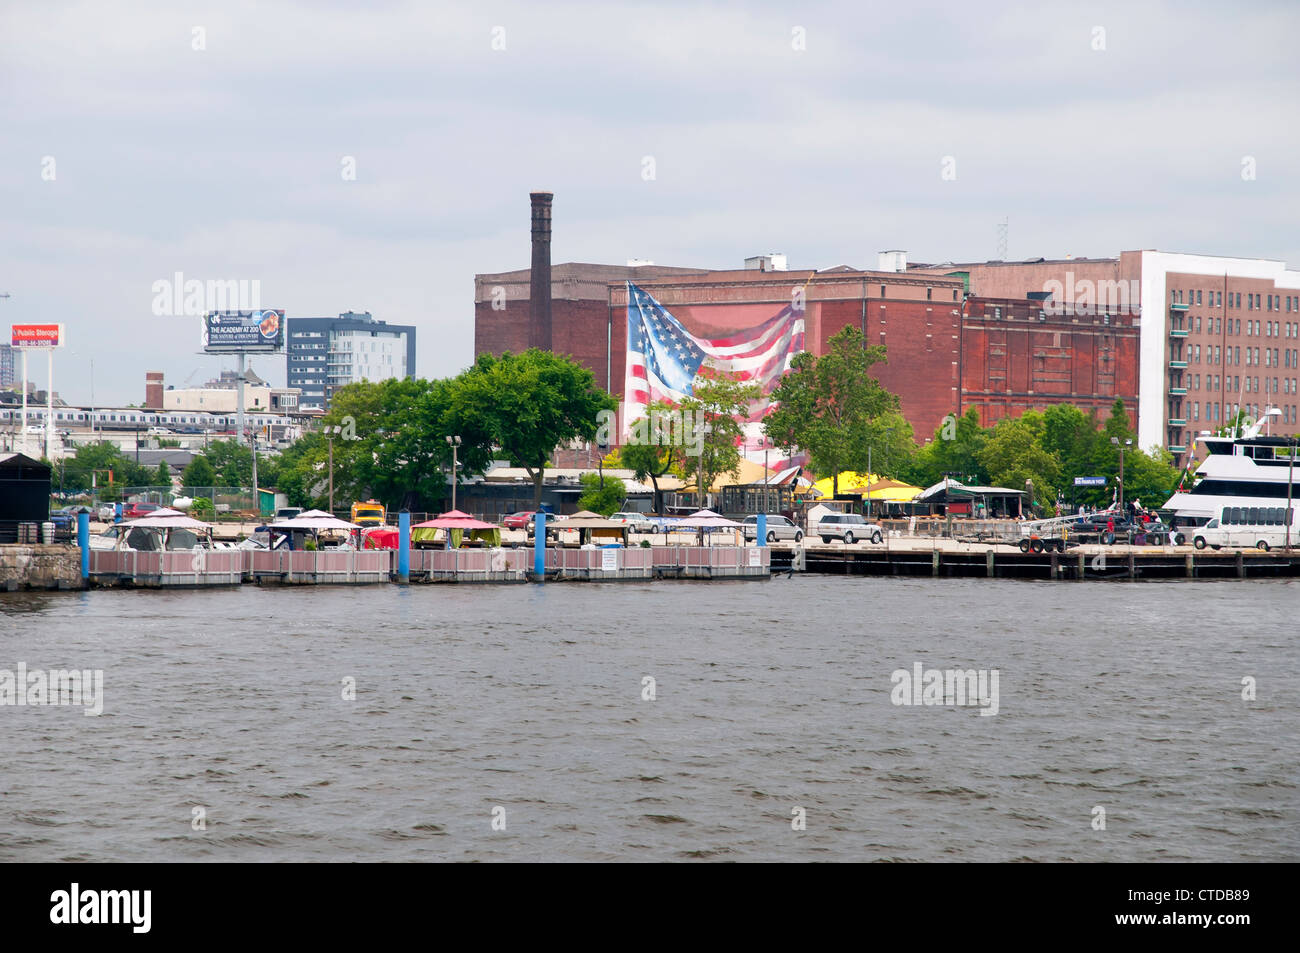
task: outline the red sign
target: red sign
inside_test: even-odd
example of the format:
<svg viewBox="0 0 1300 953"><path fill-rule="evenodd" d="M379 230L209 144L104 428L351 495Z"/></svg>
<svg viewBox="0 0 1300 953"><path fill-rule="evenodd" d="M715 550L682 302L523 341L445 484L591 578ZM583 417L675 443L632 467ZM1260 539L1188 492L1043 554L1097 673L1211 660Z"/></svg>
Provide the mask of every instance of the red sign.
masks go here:
<svg viewBox="0 0 1300 953"><path fill-rule="evenodd" d="M14 325L11 330L12 347L44 348L49 347L61 347L64 343L64 326L60 324Z"/></svg>

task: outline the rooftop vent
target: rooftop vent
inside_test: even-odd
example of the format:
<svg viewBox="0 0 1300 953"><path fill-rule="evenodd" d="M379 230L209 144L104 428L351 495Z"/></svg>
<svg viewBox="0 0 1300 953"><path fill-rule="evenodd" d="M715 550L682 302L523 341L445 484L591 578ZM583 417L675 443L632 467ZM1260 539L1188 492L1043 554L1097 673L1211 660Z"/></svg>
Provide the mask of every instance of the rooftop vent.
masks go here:
<svg viewBox="0 0 1300 953"><path fill-rule="evenodd" d="M787 255L771 252L770 254L745 258L745 269L763 271L787 271Z"/></svg>
<svg viewBox="0 0 1300 953"><path fill-rule="evenodd" d="M878 270L884 272L907 272L907 254L905 250L886 250L878 253Z"/></svg>

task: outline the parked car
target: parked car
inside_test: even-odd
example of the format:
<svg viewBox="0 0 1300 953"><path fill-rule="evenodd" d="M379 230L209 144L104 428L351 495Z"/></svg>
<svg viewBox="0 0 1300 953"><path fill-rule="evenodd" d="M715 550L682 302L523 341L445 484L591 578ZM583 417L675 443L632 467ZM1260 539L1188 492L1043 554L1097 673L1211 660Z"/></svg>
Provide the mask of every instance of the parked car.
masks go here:
<svg viewBox="0 0 1300 953"><path fill-rule="evenodd" d="M123 516L124 519L133 519L143 517L156 510L161 509L158 504L139 502L129 504L124 507Z"/></svg>
<svg viewBox="0 0 1300 953"><path fill-rule="evenodd" d="M274 518L276 521L293 519L301 515L305 511L300 507L281 507L276 510Z"/></svg>
<svg viewBox="0 0 1300 953"><path fill-rule="evenodd" d="M514 530L525 529L531 521L535 511L520 511L507 515L502 522L505 528Z"/></svg>
<svg viewBox="0 0 1300 953"><path fill-rule="evenodd" d="M879 545L883 540L883 531L878 524L868 522L862 515L853 513L833 513L823 516L817 525L817 532L824 543L829 543L833 539L839 539L850 545L858 541L866 540Z"/></svg>
<svg viewBox="0 0 1300 953"><path fill-rule="evenodd" d="M75 505L55 509L50 512L50 520L54 525L56 529L64 529L76 526L77 516L80 512L93 513L90 507L83 505Z"/></svg>
<svg viewBox="0 0 1300 953"><path fill-rule="evenodd" d="M772 514L766 516L766 542L773 542L779 539L789 539L799 542L803 539L803 531L789 519L780 515ZM742 522L744 537L747 541L756 539L758 515L745 516Z"/></svg>
<svg viewBox="0 0 1300 953"><path fill-rule="evenodd" d="M630 511L612 513L610 519L626 523L632 531L640 533L655 533L655 523L647 514Z"/></svg>
<svg viewBox="0 0 1300 953"><path fill-rule="evenodd" d="M114 504L101 504L98 509L97 514L99 522L111 522L115 519L116 513L116 508Z"/></svg>
<svg viewBox="0 0 1300 953"><path fill-rule="evenodd" d="M546 533L547 539L558 540L558 532L561 527L557 524L562 524L567 517L544 511L546 518ZM535 513L530 515L525 527L527 538L532 539L535 534Z"/></svg>

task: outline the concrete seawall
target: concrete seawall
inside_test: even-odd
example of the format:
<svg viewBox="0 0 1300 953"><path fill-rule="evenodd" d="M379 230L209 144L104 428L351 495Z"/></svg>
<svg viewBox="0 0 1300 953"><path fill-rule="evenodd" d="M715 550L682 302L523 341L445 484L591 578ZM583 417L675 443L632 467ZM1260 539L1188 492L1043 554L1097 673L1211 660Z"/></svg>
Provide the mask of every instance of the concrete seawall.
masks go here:
<svg viewBox="0 0 1300 953"><path fill-rule="evenodd" d="M0 591L82 589L80 549L76 546L67 544L2 544L0 548Z"/></svg>

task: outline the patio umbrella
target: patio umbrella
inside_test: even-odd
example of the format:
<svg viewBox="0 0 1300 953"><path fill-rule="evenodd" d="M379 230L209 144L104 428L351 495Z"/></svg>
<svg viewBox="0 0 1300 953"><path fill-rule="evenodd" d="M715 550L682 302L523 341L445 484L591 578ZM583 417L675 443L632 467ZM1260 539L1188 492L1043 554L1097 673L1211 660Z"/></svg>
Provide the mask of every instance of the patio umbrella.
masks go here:
<svg viewBox="0 0 1300 953"><path fill-rule="evenodd" d="M463 511L453 510L442 514L436 518L412 525L412 528L470 529L495 529L497 525L478 520Z"/></svg>
<svg viewBox="0 0 1300 953"><path fill-rule="evenodd" d="M741 524L735 521L727 519L714 511L707 509L702 509L683 518L677 522L675 526L685 528L738 528Z"/></svg>
<svg viewBox="0 0 1300 953"><path fill-rule="evenodd" d="M463 534L467 532L486 536L489 543L496 547L500 542L500 529L497 525L479 520L462 511L451 510L434 519L415 524L411 528L411 537L413 541L425 541L432 542L436 534L436 530L441 529L447 532L448 542L452 548L458 548Z"/></svg>
<svg viewBox="0 0 1300 953"><path fill-rule="evenodd" d="M701 509L680 520L675 524L673 528L695 528L699 530L702 545L704 531L718 528L724 528L739 529L742 524L725 518L710 509Z"/></svg>

